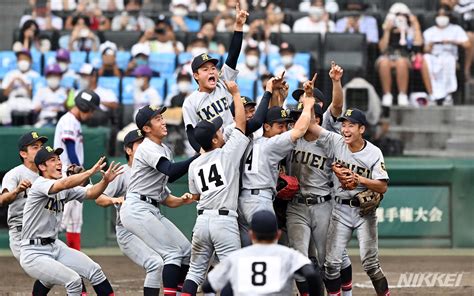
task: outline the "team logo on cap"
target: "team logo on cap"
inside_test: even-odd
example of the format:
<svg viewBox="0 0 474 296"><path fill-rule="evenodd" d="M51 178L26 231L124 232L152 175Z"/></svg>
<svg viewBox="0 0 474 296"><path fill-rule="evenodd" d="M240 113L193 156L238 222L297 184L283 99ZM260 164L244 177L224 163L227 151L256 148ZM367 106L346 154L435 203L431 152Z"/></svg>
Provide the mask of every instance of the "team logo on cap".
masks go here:
<svg viewBox="0 0 474 296"><path fill-rule="evenodd" d="M282 118L286 118L288 116L286 110L281 110L281 116Z"/></svg>
<svg viewBox="0 0 474 296"><path fill-rule="evenodd" d="M352 109L348 109L347 111L346 109L345 116L351 116L353 111Z"/></svg>
<svg viewBox="0 0 474 296"><path fill-rule="evenodd" d="M149 105L149 108L154 111L158 110L158 107L157 107L153 105Z"/></svg>
<svg viewBox="0 0 474 296"><path fill-rule="evenodd" d="M202 60L205 61L209 60L210 59L207 53L203 53L201 56Z"/></svg>
<svg viewBox="0 0 474 296"><path fill-rule="evenodd" d="M297 110L299 110L303 109L303 103L298 103L297 108Z"/></svg>
<svg viewBox="0 0 474 296"><path fill-rule="evenodd" d="M36 139L40 137L38 135L37 132L32 132L31 135L33 139Z"/></svg>
<svg viewBox="0 0 474 296"><path fill-rule="evenodd" d="M54 151L53 148L49 147L51 146L46 146L45 149L49 152L53 152Z"/></svg>
<svg viewBox="0 0 474 296"><path fill-rule="evenodd" d="M137 135L140 137L142 137L142 133L141 130L137 130Z"/></svg>
<svg viewBox="0 0 474 296"><path fill-rule="evenodd" d="M242 97L241 100L244 105L248 103L248 101L246 97Z"/></svg>

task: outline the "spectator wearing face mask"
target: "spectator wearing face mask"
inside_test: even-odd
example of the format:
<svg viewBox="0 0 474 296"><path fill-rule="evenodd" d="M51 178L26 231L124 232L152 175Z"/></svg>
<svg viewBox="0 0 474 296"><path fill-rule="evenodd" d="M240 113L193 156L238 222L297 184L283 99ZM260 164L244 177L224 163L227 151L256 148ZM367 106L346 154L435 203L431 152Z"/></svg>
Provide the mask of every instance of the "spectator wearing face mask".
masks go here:
<svg viewBox="0 0 474 296"><path fill-rule="evenodd" d="M274 72L275 76L280 76L285 70L285 76L293 78L297 80L302 83L308 80L306 71L304 67L300 65L294 63L295 48L290 44L283 42L280 47L281 65L276 68Z"/></svg>
<svg viewBox="0 0 474 296"><path fill-rule="evenodd" d="M376 19L371 16L363 14L366 6L362 0L347 0L346 7L347 11L351 12L351 15L344 17L336 21L336 27L335 31L339 33L347 32L350 33L361 33L366 34L367 42L372 43L378 43L379 39L378 28Z"/></svg>
<svg viewBox="0 0 474 296"><path fill-rule="evenodd" d="M117 46L113 43L109 41L104 42L106 43L101 44L99 50L102 56L102 65L98 72L98 76L113 77L122 77L122 72L116 63L116 56Z"/></svg>
<svg viewBox="0 0 474 296"><path fill-rule="evenodd" d="M32 83L34 79L40 77L39 73L31 69L32 60L31 53L27 50L23 50L16 53L17 61L17 69L12 70L7 72L2 82L2 87L4 95L10 98L17 97L25 97L31 100Z"/></svg>
<svg viewBox="0 0 474 296"><path fill-rule="evenodd" d="M208 42L208 49L210 54L217 54L221 55L225 54L226 50L225 45L217 41L215 37L216 37L216 27L213 22L209 21L204 23L203 24L197 36L200 38L205 38Z"/></svg>
<svg viewBox="0 0 474 296"><path fill-rule="evenodd" d="M46 82L46 86L38 89L33 99L34 112L38 114L38 120L34 127L56 126L57 120L65 111L65 103L67 96L66 89L60 86L62 76L62 72L58 64L53 64L46 67L45 72Z"/></svg>
<svg viewBox="0 0 474 296"><path fill-rule="evenodd" d="M245 49L245 62L237 64L237 69L239 72L239 78L242 78L252 80L258 80L260 76L268 72L266 66L262 63L260 63L260 52L258 47L249 45Z"/></svg>
<svg viewBox="0 0 474 296"><path fill-rule="evenodd" d="M192 32L198 32L200 28L200 23L198 20L188 17L189 12L189 8L191 4L191 0L172 0L170 6L170 10L173 14L171 19L173 30L177 31Z"/></svg>
<svg viewBox="0 0 474 296"><path fill-rule="evenodd" d="M162 15L156 21L154 29L150 29L146 30L141 38L140 37L139 43L146 44L149 48L151 52L162 53L173 53L178 54L184 51L184 47L182 43L176 40L175 36L170 23L169 19Z"/></svg>
<svg viewBox="0 0 474 296"><path fill-rule="evenodd" d="M67 49L71 51L96 51L100 44L99 38L91 31L90 26L90 17L83 15L78 15L72 20L73 28L71 34L63 36L59 39L59 44L61 48Z"/></svg>
<svg viewBox="0 0 474 296"><path fill-rule="evenodd" d="M148 105L160 106L163 105L163 100L159 94L157 90L150 85L150 80L152 76L152 70L148 66L144 65L145 66L138 66L134 71L132 76L136 77L134 84L134 96L133 94L134 102L134 112L136 113L141 108Z"/></svg>
<svg viewBox="0 0 474 296"><path fill-rule="evenodd" d="M173 91L170 95L168 95L164 103L166 107L182 107L184 100L193 90L191 82L191 75L183 69L177 75L177 81Z"/></svg>
<svg viewBox="0 0 474 296"><path fill-rule="evenodd" d="M75 71L69 67L70 63L70 53L68 50L64 49L59 49L56 53L56 62L58 65L60 69L62 74L62 78L65 79L67 78L73 80L73 81L77 81L79 77Z"/></svg>
<svg viewBox="0 0 474 296"><path fill-rule="evenodd" d="M412 56L415 60L417 53L421 60L421 48L423 41L420 25L416 16L412 14L408 6L402 3L394 3L389 10L383 25L384 32L379 44L379 48L382 54L377 60L376 65L379 75L383 92L382 105L386 107L392 106L393 96L391 92L392 88L392 70L396 70L396 80L398 91L397 103L401 106L405 106L409 105L408 95L409 70L412 64L410 60Z"/></svg>
<svg viewBox="0 0 474 296"><path fill-rule="evenodd" d="M449 8L445 6L441 6L435 19L436 25L429 28L423 33L425 47L424 64L422 68L422 75L424 84L431 100L438 105L445 104L452 104L452 98L451 94L457 90L456 65L458 58L458 46L463 47L468 54L471 46L467 35L463 28L458 25L450 23L450 12Z"/></svg>
<svg viewBox="0 0 474 296"><path fill-rule="evenodd" d="M131 52L132 58L128 64L127 68L125 72L125 76L132 76L133 71L136 67L141 66L148 65L148 62L150 54L150 47L148 43L137 43L132 47ZM154 77L159 77L160 73L156 72L152 72Z"/></svg>
<svg viewBox="0 0 474 296"><path fill-rule="evenodd" d="M93 90L100 98L100 108L104 113L112 109L117 109L119 105L118 103L118 99L114 92L109 89L102 87L98 85L98 74L97 70L93 68L92 64L83 64L79 72L80 77L79 82L79 91L87 89Z"/></svg>
<svg viewBox="0 0 474 296"><path fill-rule="evenodd" d="M335 25L333 21L329 19L329 15L322 6L310 6L307 11L308 11L308 16L296 20L293 26L293 32L298 33L320 33L324 38L325 32L333 32L335 29Z"/></svg>
<svg viewBox="0 0 474 296"><path fill-rule="evenodd" d="M267 54L274 53L278 53L279 47L271 43L270 37L271 33L270 28L265 22L264 20L260 19L255 19L250 25L249 29L243 42L242 47L244 50L248 46L257 46L261 53L265 53Z"/></svg>
<svg viewBox="0 0 474 296"><path fill-rule="evenodd" d="M125 9L120 15L116 15L112 20L111 30L116 31L144 31L154 27L154 23L153 20L145 16L141 12L142 6L141 1L137 0L130 0L126 2Z"/></svg>

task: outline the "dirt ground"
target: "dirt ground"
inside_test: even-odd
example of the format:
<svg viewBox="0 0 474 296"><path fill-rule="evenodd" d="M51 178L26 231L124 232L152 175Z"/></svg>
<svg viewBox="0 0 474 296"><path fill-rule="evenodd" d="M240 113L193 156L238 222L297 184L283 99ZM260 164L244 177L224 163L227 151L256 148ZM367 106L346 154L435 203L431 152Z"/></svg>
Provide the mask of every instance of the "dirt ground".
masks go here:
<svg viewBox="0 0 474 296"><path fill-rule="evenodd" d="M381 261L383 269L387 276L391 290L392 295L474 295L474 257L470 256L382 256ZM144 271L124 256L91 256L91 258L100 264L113 285L116 295L143 295L142 286L144 278ZM34 281L24 273L16 260L9 256L0 257L0 296L31 295L31 288ZM423 283L424 287L398 287L400 274L408 272L456 273L456 281L459 280L459 287L427 287ZM353 295L375 295L374 291L368 278L362 270L360 259L356 256L350 256L353 263ZM48 295L65 295L65 290L61 287L55 287ZM92 287L88 286L88 291L93 292Z"/></svg>

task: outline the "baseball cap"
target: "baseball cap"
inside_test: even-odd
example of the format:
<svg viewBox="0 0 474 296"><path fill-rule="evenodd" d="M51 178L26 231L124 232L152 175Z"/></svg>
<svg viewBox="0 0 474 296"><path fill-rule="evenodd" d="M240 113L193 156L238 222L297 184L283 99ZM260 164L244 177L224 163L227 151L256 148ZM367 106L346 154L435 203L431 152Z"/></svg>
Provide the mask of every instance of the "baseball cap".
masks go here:
<svg viewBox="0 0 474 296"><path fill-rule="evenodd" d="M250 98L245 96L241 96L241 99L244 107L249 106L256 106L257 104L254 100ZM234 103L232 102L229 108L233 116L235 116L235 110Z"/></svg>
<svg viewBox="0 0 474 296"><path fill-rule="evenodd" d="M137 43L132 47L131 52L132 56L135 57L141 54L146 56L150 56L150 46L144 43Z"/></svg>
<svg viewBox="0 0 474 296"><path fill-rule="evenodd" d="M314 88L313 91L313 95L315 98L323 103L323 107L326 103L326 99L325 96L322 91L317 88ZM292 96L296 101L299 101L301 96L305 93L303 89L295 89L297 90L293 91Z"/></svg>
<svg viewBox="0 0 474 296"><path fill-rule="evenodd" d="M221 127L223 123L222 117L218 116L213 119L208 121L209 120L203 120L199 122L198 123L194 129L194 137L201 147L209 147L210 144L216 133Z"/></svg>
<svg viewBox="0 0 474 296"><path fill-rule="evenodd" d="M75 100L75 105L83 112L88 112L94 110L99 107L100 103L100 97L94 91L86 89L81 91L76 95Z"/></svg>
<svg viewBox="0 0 474 296"><path fill-rule="evenodd" d="M42 147L37 153L34 160L34 161L37 167L38 166L54 156L54 155L58 155L58 156L62 154L63 150L62 148L58 148L54 149L53 148L49 146L44 146L46 147Z"/></svg>
<svg viewBox="0 0 474 296"><path fill-rule="evenodd" d="M153 76L153 72L151 68L149 66L145 65L141 65L137 67L136 67L132 73L132 76L138 77L138 76L142 77L143 76L148 77L152 77Z"/></svg>
<svg viewBox="0 0 474 296"><path fill-rule="evenodd" d="M28 56L31 60L32 56L30 51L26 49L22 49L22 50L15 52L15 53L18 59L19 55L23 55L21 54Z"/></svg>
<svg viewBox="0 0 474 296"><path fill-rule="evenodd" d="M94 67L90 64L86 63L82 65L79 71L79 74L82 75L91 75L93 74L95 70Z"/></svg>
<svg viewBox="0 0 474 296"><path fill-rule="evenodd" d="M99 48L99 53L100 51L101 55L115 55L115 54L117 50L117 45L114 43L109 41L105 41L107 42L102 43Z"/></svg>
<svg viewBox="0 0 474 296"><path fill-rule="evenodd" d="M59 61L65 61L69 62L70 60L70 52L68 50L60 48L56 53L56 60Z"/></svg>
<svg viewBox="0 0 474 296"><path fill-rule="evenodd" d="M150 105L148 105L139 109L135 117L135 120L136 124L140 130L143 129L144 125L149 121L155 116L159 114L161 114L165 112L167 108L163 106L159 107Z"/></svg>
<svg viewBox="0 0 474 296"><path fill-rule="evenodd" d="M289 111L292 112L289 114L296 113L297 113L299 118L299 114L300 116L304 108L303 103L298 103L297 107L294 109ZM314 104L314 109L315 115L318 115L322 117L324 112L323 111L322 107L318 104ZM293 118L293 115L292 116Z"/></svg>
<svg viewBox="0 0 474 296"><path fill-rule="evenodd" d="M289 116L289 115L286 110L281 107L277 106L273 106L275 107L271 107L268 111L265 119L265 123L271 124L275 122L289 122L294 120Z"/></svg>
<svg viewBox="0 0 474 296"><path fill-rule="evenodd" d="M38 133L34 131L27 133L20 137L18 141L18 149L20 150L25 147L34 143L37 141L41 141L44 144L48 139L47 137L38 135Z"/></svg>
<svg viewBox="0 0 474 296"><path fill-rule="evenodd" d="M258 234L276 234L278 230L278 226L277 221L275 214L269 211L265 210L260 210L262 211L257 211L253 216L251 221L250 228L252 231Z"/></svg>
<svg viewBox="0 0 474 296"><path fill-rule="evenodd" d="M357 123L361 124L365 126L369 126L368 125L365 114L360 110L356 108L348 108L344 113L344 115L338 118L337 121L340 122L347 120L353 123Z"/></svg>
<svg viewBox="0 0 474 296"><path fill-rule="evenodd" d="M206 53L204 53L194 57L192 62L191 66L193 73L197 72L200 67L204 64L208 62L212 62L215 66L216 65L219 63L219 60L215 58L213 58Z"/></svg>
<svg viewBox="0 0 474 296"><path fill-rule="evenodd" d="M286 42L282 42L284 43L281 43L279 53L280 51L280 55L283 52L288 52L295 53L295 49L294 46Z"/></svg>
<svg viewBox="0 0 474 296"><path fill-rule="evenodd" d="M171 26L171 22L170 19L163 14L160 14L156 20L155 23L155 25L157 25L161 23L165 23L166 25Z"/></svg>
<svg viewBox="0 0 474 296"><path fill-rule="evenodd" d="M124 139L124 145L127 146L139 140L144 138L144 137L140 129L136 129L127 133L127 134Z"/></svg>
<svg viewBox="0 0 474 296"><path fill-rule="evenodd" d="M62 73L61 69L58 64L50 64L52 65L48 65L45 69L45 76L52 75L61 75Z"/></svg>

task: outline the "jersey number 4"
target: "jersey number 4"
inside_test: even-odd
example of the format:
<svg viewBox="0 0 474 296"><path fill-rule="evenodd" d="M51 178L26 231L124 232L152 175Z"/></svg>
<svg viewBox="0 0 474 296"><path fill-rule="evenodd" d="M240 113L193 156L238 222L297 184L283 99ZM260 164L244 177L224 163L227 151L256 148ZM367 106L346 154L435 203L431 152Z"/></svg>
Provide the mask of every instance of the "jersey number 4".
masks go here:
<svg viewBox="0 0 474 296"><path fill-rule="evenodd" d="M210 188L213 189L224 185L225 181L223 178L221 171L221 167L219 165L218 167L216 163L214 163L210 165L210 166L202 168L198 171L198 175L200 179L201 183L201 191L204 192L209 190Z"/></svg>
<svg viewBox="0 0 474 296"><path fill-rule="evenodd" d="M245 159L244 168L246 172L252 174L256 174L258 173L258 169L259 153L258 145L255 145L253 149L251 149Z"/></svg>

